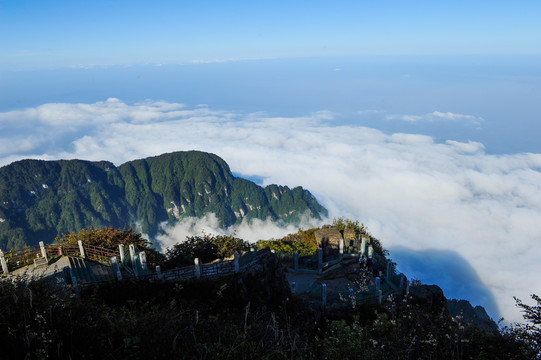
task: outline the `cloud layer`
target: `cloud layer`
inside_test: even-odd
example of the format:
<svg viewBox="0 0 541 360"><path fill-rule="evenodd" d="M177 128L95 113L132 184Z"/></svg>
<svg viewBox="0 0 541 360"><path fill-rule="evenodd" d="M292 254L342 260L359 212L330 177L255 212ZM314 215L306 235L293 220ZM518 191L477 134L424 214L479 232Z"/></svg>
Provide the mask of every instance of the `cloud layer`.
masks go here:
<svg viewBox="0 0 541 360"><path fill-rule="evenodd" d="M492 316L502 315L511 321L521 321L512 296L527 299L530 293L541 293L540 260L541 246L541 154L530 153L496 156L485 153L483 144L471 141L466 143L450 140L437 144L431 137L415 134L385 134L375 129L356 126L332 126L332 113L324 111L302 117L289 118L269 117L262 113L243 114L214 110L205 106L188 109L182 104L150 101L131 105L114 98L93 104L47 104L31 109L0 113L0 166L24 158L110 160L117 164L134 159L173 151L193 149L216 153L227 161L233 171L244 176L260 176L264 185L275 183L293 186L300 185L309 189L330 212L330 217L343 216L359 219L381 240L386 248L401 247L395 258L400 266L403 248L418 252L428 249L451 251L469 264L480 281L495 296L496 304L490 311ZM162 240L166 244L194 229L193 224L185 223L174 229ZM463 296L462 285L458 279L445 285L446 296ZM434 112L429 117L476 121L468 115ZM432 280L420 263L412 272L422 280ZM483 305L483 299L469 293L469 301ZM443 272L454 270L449 266L441 268ZM207 226L212 227L212 218L207 218Z"/></svg>

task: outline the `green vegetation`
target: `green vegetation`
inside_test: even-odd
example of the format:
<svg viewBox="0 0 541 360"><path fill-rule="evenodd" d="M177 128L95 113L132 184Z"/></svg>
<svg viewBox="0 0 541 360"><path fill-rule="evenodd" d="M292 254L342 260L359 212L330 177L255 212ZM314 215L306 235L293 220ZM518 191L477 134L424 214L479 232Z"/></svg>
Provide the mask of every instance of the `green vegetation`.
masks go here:
<svg viewBox="0 0 541 360"><path fill-rule="evenodd" d="M257 249L269 248L278 252L289 254L297 253L301 256L317 255L318 245L315 236L315 232L320 228L313 228L307 230L299 229L297 233L288 235L281 239L275 240L261 240L256 243Z"/></svg>
<svg viewBox="0 0 541 360"><path fill-rule="evenodd" d="M269 252L247 271L213 280L185 280L173 282L115 281L76 290L69 286L60 286L46 279L32 281L23 277L0 280L0 338L4 341L0 358L13 359L208 359L367 359L372 360L405 359L535 359L541 354L540 339L541 298L531 295L538 305L530 306L517 299L517 306L523 310L527 323L501 329L477 326L459 316L451 317L447 300L439 287L413 281L409 298L388 297L381 305L344 304L323 311L314 303L291 293L278 257ZM193 264L193 258L198 257L204 262L230 256L236 251L247 251L250 245L245 241L234 236L204 234L189 238L167 250L167 261L170 266ZM111 248L122 244L134 243L144 248L150 244L131 229L117 229L106 227L65 234L57 240L70 245L80 239L89 244ZM288 240L296 249L313 247L315 229L301 230L275 242L277 247L286 247Z"/></svg>
<svg viewBox="0 0 541 360"><path fill-rule="evenodd" d="M531 306L523 303L520 299L515 298L516 305L522 310L524 319L528 322L525 324L519 324L510 330L513 334L523 342L527 343L531 348L535 349L541 357L541 297L532 293L531 298L535 301L536 305Z"/></svg>
<svg viewBox="0 0 541 360"><path fill-rule="evenodd" d="M179 267L187 265L193 265L195 257L199 259L202 263L210 262L216 259L223 259L231 256L236 252L248 251L250 248L250 244L244 240L237 238L233 235L216 235L204 234L201 236L191 236L186 238L186 240L175 245L171 248L167 249L165 266L168 268Z"/></svg>
<svg viewBox="0 0 541 360"><path fill-rule="evenodd" d="M215 155L196 151L179 152L128 162L118 167L108 162L93 162L77 160L57 161L23 160L0 168L0 247L4 250L36 244L40 241L50 242L63 233L78 232L84 228L96 228L112 226L117 228L134 227L153 238L160 233L160 223L173 223L185 217L200 217L214 212L222 226L229 226L245 219L280 220L287 224L296 222L307 212L318 219L327 212L309 192L299 187L294 188L272 185L263 188L250 181L233 177L227 163Z"/></svg>
<svg viewBox="0 0 541 360"><path fill-rule="evenodd" d="M0 281L0 337L3 343L1 357L8 359L232 359L363 359L376 360L401 359L537 359L537 350L511 330L484 331L476 326L460 323L448 315L442 303L412 298L402 303L387 302L382 307L362 307L326 314L294 297L278 285L281 274L275 267L267 268L267 274L237 275L216 280L182 281L169 283L155 282L114 282L79 290L78 294L67 288L60 290L47 281Z"/></svg>

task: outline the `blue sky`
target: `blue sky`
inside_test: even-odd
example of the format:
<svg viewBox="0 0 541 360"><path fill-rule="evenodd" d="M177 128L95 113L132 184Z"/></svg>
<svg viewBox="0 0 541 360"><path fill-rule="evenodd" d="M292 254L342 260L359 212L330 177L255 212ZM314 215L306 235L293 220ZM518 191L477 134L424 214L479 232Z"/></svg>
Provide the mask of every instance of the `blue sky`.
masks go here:
<svg viewBox="0 0 541 360"><path fill-rule="evenodd" d="M332 215L359 219L391 250L391 254L408 275L429 282L440 282L447 296L465 298L485 306L495 319L521 320L512 296L527 299L531 293L541 294L539 255L541 251L541 141L541 1L193 1L52 1L0 0L0 167L24 158L109 160L118 163L166 152L193 149L212 152L224 158L235 174L260 180L262 184L302 185L311 191ZM202 229L219 231L213 218L172 227L162 240L165 245L181 240L198 224ZM276 224L261 223L235 230L252 240L265 235L276 237L291 229L277 229ZM464 272L471 273L464 283Z"/></svg>
<svg viewBox="0 0 541 360"><path fill-rule="evenodd" d="M8 68L36 68L87 65L104 65L149 63L172 63L210 60L385 54L539 54L541 50L541 33L539 19L541 4L537 1L455 1L451 2L419 1L224 1L53 1L5 0L0 3L1 65Z"/></svg>

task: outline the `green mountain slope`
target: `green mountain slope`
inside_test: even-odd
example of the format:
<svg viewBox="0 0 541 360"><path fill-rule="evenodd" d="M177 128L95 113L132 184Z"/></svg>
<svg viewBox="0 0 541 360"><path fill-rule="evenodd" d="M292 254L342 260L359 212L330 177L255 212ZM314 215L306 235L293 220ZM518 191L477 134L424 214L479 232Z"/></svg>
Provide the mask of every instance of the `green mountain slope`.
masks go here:
<svg viewBox="0 0 541 360"><path fill-rule="evenodd" d="M35 244L39 241L51 242L58 235L91 226L98 227L112 225L116 227L139 226L152 237L158 233L160 222L173 223L187 216L201 217L209 213L215 213L223 227L240 222L244 219L270 219L291 223L299 221L301 215L307 212L318 219L327 212L308 191L298 187L291 189L285 186L271 185L263 188L250 181L234 177L225 161L215 155L196 151L171 153L125 163L118 167L109 162L93 162L77 160L59 161L22 160L0 168L0 248L7 249Z"/></svg>

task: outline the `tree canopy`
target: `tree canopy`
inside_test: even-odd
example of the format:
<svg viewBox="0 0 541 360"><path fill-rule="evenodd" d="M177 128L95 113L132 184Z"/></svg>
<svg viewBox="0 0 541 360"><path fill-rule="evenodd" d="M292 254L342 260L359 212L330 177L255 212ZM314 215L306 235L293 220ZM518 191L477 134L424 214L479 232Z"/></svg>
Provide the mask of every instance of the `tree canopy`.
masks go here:
<svg viewBox="0 0 541 360"><path fill-rule="evenodd" d="M195 258L198 258L203 263L212 261L219 258L221 259L232 256L234 252L246 251L250 249L250 244L245 240L238 238L233 235L214 235L203 233L203 235L187 237L185 241L181 242L166 250L166 267L175 267L193 264Z"/></svg>

